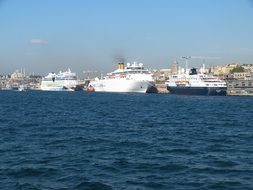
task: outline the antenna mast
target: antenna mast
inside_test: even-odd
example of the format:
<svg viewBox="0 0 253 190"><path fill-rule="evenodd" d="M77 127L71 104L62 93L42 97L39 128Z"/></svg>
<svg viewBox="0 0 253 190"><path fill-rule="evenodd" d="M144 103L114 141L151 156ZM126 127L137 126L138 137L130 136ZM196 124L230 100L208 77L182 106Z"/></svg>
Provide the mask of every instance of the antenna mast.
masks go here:
<svg viewBox="0 0 253 190"><path fill-rule="evenodd" d="M185 74L187 74L188 66L188 59L192 58L190 57L192 56L182 56L181 59L185 59Z"/></svg>

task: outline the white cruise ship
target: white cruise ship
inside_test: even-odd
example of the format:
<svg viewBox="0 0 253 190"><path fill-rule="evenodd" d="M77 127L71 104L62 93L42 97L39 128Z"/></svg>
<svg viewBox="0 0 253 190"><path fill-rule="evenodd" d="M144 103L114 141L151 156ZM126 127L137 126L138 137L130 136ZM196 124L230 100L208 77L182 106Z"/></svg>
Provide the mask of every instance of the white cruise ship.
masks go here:
<svg viewBox="0 0 253 190"><path fill-rule="evenodd" d="M205 95L209 96L222 95L226 95L227 86L225 82L226 81L221 80L217 78L212 75L209 75L201 73L197 73L197 71L195 68L191 69L190 69L189 73L185 73L174 75L171 76L169 80L165 83L167 86L168 91L172 94L185 95Z"/></svg>
<svg viewBox="0 0 253 190"><path fill-rule="evenodd" d="M144 69L143 65L144 64L135 62L131 64L129 63L128 62L125 68L124 63L119 63L118 66L117 70L107 74L106 76L100 79L99 78L95 78L95 80L90 82L89 86L88 86L87 90L91 91L100 92L136 92L141 93L152 92L156 89L153 83L153 81L152 74L146 69Z"/></svg>
<svg viewBox="0 0 253 190"><path fill-rule="evenodd" d="M41 86L41 90L48 91L72 91L76 88L77 84L77 80L76 73L72 73L70 69L66 70L68 71L62 72L57 73L57 74L53 72L50 73L46 76L42 78Z"/></svg>

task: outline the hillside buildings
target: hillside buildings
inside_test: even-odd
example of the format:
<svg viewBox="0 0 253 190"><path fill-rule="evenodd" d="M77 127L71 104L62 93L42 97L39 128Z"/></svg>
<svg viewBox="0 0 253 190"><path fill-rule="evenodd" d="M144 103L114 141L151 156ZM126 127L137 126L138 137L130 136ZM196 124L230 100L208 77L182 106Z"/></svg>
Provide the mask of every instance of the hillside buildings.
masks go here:
<svg viewBox="0 0 253 190"><path fill-rule="evenodd" d="M15 70L12 74L3 76L0 76L0 89L18 89L21 85L26 87L27 88L31 89L34 88L38 88L38 87L40 84L41 80L41 76L31 75L29 76L25 74L25 70L23 69L24 70L20 69L22 70Z"/></svg>

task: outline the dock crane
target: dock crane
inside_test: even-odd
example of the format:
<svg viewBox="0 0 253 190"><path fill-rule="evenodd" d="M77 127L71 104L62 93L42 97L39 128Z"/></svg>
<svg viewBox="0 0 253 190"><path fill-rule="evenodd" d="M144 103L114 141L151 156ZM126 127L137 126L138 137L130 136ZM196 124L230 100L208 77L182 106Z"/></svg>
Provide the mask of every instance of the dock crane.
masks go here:
<svg viewBox="0 0 253 190"><path fill-rule="evenodd" d="M187 72L188 68L188 60L191 59L199 59L203 61L203 69L204 71L204 66L205 60L210 59L222 59L219 57L212 57L198 56L183 56L180 58L185 60L185 72Z"/></svg>

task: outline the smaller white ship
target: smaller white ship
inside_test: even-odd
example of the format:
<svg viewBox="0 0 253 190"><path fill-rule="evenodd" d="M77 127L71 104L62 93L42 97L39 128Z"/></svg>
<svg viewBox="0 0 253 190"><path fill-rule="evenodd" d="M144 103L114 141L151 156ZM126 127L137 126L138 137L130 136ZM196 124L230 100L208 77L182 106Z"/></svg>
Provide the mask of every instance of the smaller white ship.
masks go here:
<svg viewBox="0 0 253 190"><path fill-rule="evenodd" d="M165 83L167 86L168 91L172 94L185 95L199 95L212 96L219 95L221 96L226 95L227 86L225 81L219 79L210 74L208 75L203 73L199 73L198 74L197 69L193 68L188 72L187 72L175 75L172 75L169 80Z"/></svg>
<svg viewBox="0 0 253 190"><path fill-rule="evenodd" d="M67 71L63 72L61 71L58 73L57 74L53 72L50 73L46 76L42 78L41 87L40 85L41 90L48 91L74 91L77 85L77 78L76 73L71 72L71 71L69 68Z"/></svg>
<svg viewBox="0 0 253 190"><path fill-rule="evenodd" d="M144 69L143 65L144 64L135 62L131 64L129 63L128 62L125 68L124 63L119 63L118 66L117 70L107 74L105 77L101 78L102 79L97 78L93 81L91 81L87 89L88 91L103 92L134 92L143 93L155 91L156 89L153 82L152 74L146 69Z"/></svg>

